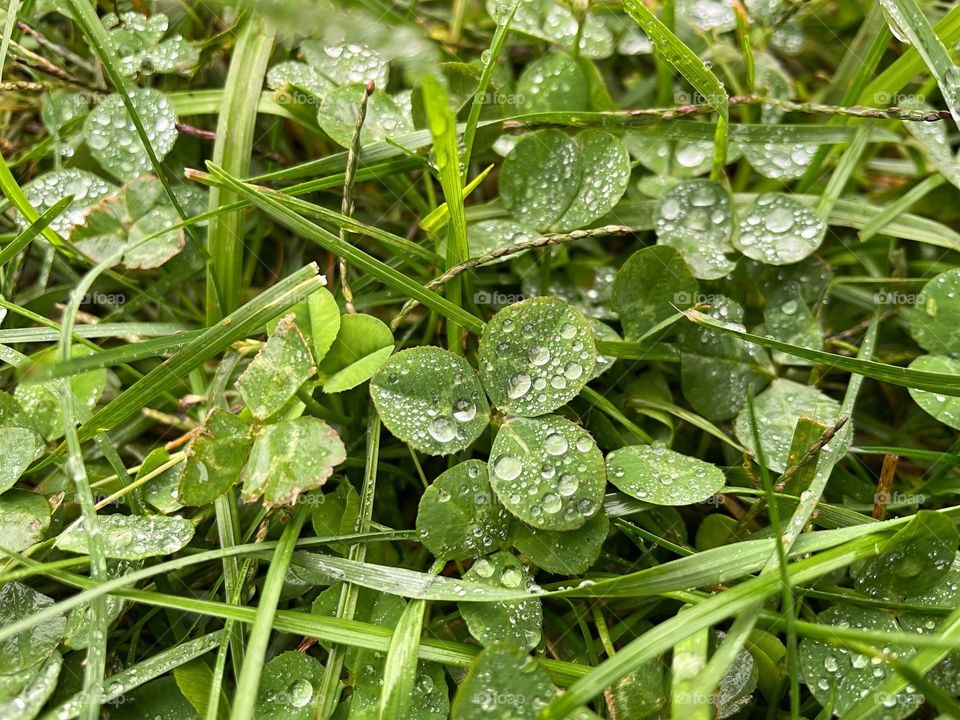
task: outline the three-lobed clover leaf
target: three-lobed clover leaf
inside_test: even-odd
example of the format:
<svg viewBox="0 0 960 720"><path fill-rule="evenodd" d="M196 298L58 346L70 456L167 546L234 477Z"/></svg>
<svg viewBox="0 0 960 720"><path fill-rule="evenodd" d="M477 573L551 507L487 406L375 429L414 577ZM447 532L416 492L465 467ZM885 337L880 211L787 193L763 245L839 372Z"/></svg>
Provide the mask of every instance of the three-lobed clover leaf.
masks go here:
<svg viewBox="0 0 960 720"><path fill-rule="evenodd" d="M633 497L653 504L673 506L687 505L705 501L714 495L723 487L725 480L723 472L712 464L691 456L684 455L659 444L650 446L644 445L627 446L609 453L606 459L607 475L611 483L623 492Z"/></svg>
<svg viewBox="0 0 960 720"><path fill-rule="evenodd" d="M110 258L129 269L149 269L159 267L182 250L185 240L184 230L178 226L180 217L168 199L161 183L155 177L145 176L131 181L115 193L105 197L85 211L83 222L72 227L69 239L83 252L99 263Z"/></svg>
<svg viewBox="0 0 960 720"><path fill-rule="evenodd" d="M316 371L312 355L306 341L294 320L295 315L291 314L280 321L271 336L236 382L236 386L252 415L262 421L280 412L295 395L297 391Z"/></svg>
<svg viewBox="0 0 960 720"><path fill-rule="evenodd" d="M538 529L558 531L572 530L582 526L602 509L606 475L603 458L592 436L574 423L556 415L536 418L515 417L505 422L498 431L490 452L489 474L491 486L508 511L528 525Z"/></svg>
<svg viewBox="0 0 960 720"><path fill-rule="evenodd" d="M153 167L132 119L129 115L120 95L109 95L88 116L84 125L84 134L87 145L92 155L108 173L122 180L130 180L151 171ZM129 91L130 100L140 120L157 160L163 160L177 139L176 116L170 102L160 91L149 88L135 88Z"/></svg>
<svg viewBox="0 0 960 720"><path fill-rule="evenodd" d="M437 347L423 346L401 351L383 364L371 381L370 392L378 412L385 425L395 436L418 450L433 455L446 455L465 449L479 437L489 422L489 406L477 373L462 357Z"/></svg>
<svg viewBox="0 0 960 720"><path fill-rule="evenodd" d="M625 192L630 176L630 164L626 149L618 138L602 130L586 130L572 137L558 130L548 129L525 134L516 144L503 163L500 176L500 196L516 220L537 230L566 231L583 227L600 218L613 208Z"/></svg>
<svg viewBox="0 0 960 720"><path fill-rule="evenodd" d="M762 193L744 212L733 243L746 256L766 264L781 265L796 263L814 253L823 242L827 227L825 222L812 210L786 194L780 193Z"/></svg>
<svg viewBox="0 0 960 720"><path fill-rule="evenodd" d="M416 525L422 543L436 558L462 560L487 554L499 548L507 538L512 520L490 487L487 464L479 460L468 460L449 469L437 477L424 492L419 503Z"/></svg>
<svg viewBox="0 0 960 720"><path fill-rule="evenodd" d="M542 297L529 299L509 306L497 313L486 326L479 345L480 376L494 406L514 415L535 416L552 412L579 394L592 375L596 362L596 352L593 332L589 323L579 310L557 298Z"/></svg>
<svg viewBox="0 0 960 720"><path fill-rule="evenodd" d="M262 497L264 506L293 505L301 493L322 486L331 475L334 467L346 460L346 450L337 432L320 419L308 415L267 425L257 430L243 476L242 497L248 503Z"/></svg>

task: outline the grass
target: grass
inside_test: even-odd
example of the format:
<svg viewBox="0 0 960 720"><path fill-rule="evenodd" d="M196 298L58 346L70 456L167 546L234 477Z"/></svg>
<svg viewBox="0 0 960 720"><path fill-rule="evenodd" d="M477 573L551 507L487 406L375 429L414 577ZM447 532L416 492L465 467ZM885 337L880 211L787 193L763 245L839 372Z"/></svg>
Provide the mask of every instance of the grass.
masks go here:
<svg viewBox="0 0 960 720"><path fill-rule="evenodd" d="M960 554L956 432L960 427L960 234L957 229L960 8L943 2L826 0L756 4L531 0L167 6L70 0L58 14L31 2L11 2L1 24L0 255L0 718L161 716L213 720L389 718L895 718L960 717ZM114 95L128 116L102 130L92 110ZM132 146L158 183L137 183L121 159Z"/></svg>

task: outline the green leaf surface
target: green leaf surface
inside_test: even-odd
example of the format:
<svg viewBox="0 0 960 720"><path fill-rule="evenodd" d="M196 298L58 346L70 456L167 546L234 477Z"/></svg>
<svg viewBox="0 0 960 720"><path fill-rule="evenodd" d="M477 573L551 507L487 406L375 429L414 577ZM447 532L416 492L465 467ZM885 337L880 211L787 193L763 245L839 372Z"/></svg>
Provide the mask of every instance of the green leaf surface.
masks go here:
<svg viewBox="0 0 960 720"><path fill-rule="evenodd" d="M619 139L605 131L587 130L572 137L556 130L542 130L524 135L516 144L505 160L500 177L500 193L504 204L519 222L539 230L568 231L590 224L611 210L623 195L629 178L630 169L626 150Z"/></svg>
<svg viewBox="0 0 960 720"><path fill-rule="evenodd" d="M794 429L799 418L804 415L832 426L839 420L841 407L838 402L815 388L778 377L755 399L755 411L761 446L767 465L777 473L786 470ZM740 441L755 457L757 452L752 433L749 411L746 407L735 419L735 432ZM835 437L826 447L830 447L840 439Z"/></svg>
<svg viewBox="0 0 960 720"><path fill-rule="evenodd" d="M537 529L520 523L516 523L512 540L514 547L521 553L535 566L550 573L570 575L576 575L586 572L598 558L609 531L609 521L605 515L597 514L575 532L560 532Z"/></svg>
<svg viewBox="0 0 960 720"><path fill-rule="evenodd" d="M607 475L611 483L626 494L649 503L660 505L686 505L706 501L723 487L725 480L723 472L715 466L697 458L681 454L662 445L631 445L612 452L606 457Z"/></svg>
<svg viewBox="0 0 960 720"><path fill-rule="evenodd" d="M612 288L611 304L620 317L626 340L637 340L678 312L691 307L698 301L699 285L690 268L676 248L660 245L639 250L629 257L618 272Z"/></svg>
<svg viewBox="0 0 960 720"><path fill-rule="evenodd" d="M346 460L346 450L337 432L322 420L307 416L279 422L262 428L255 435L243 479L242 496L247 503L262 497L265 506L293 505L299 494L323 485L332 473L334 467Z"/></svg>
<svg viewBox="0 0 960 720"><path fill-rule="evenodd" d="M818 639L806 638L799 645L800 665L807 688L822 705L831 707L840 717L866 694L876 690L894 671L879 659ZM818 614L818 624L884 632L899 632L899 626L893 617L881 611L847 605L836 605ZM897 720L909 716L922 701L922 696L915 693L901 692L885 701L883 713L876 716ZM914 649L901 647L894 650L898 659L907 660L915 654Z"/></svg>
<svg viewBox="0 0 960 720"><path fill-rule="evenodd" d="M416 524L422 544L438 559L464 560L494 552L506 541L512 520L493 491L489 481L487 464L479 460L469 460L452 467L437 477L424 492L420 499Z"/></svg>
<svg viewBox="0 0 960 720"><path fill-rule="evenodd" d="M559 531L573 530L582 526L601 510L606 475L601 454L589 433L569 421L557 416L546 416L538 418L513 418L504 423L497 434L490 452L489 477L494 491L508 511L527 524L539 529Z"/></svg>
<svg viewBox="0 0 960 720"><path fill-rule="evenodd" d="M325 357L318 365L318 370L323 380L324 391L328 393L336 393L351 389L370 379L392 353L394 348L394 338L388 327L379 319L370 315L360 314L349 314L341 317L339 330Z"/></svg>
<svg viewBox="0 0 960 720"><path fill-rule="evenodd" d="M22 551L43 539L49 526L51 509L46 499L41 495L31 492L16 490L9 490L0 495L0 547L17 552ZM4 429L0 429L1 435Z"/></svg>
<svg viewBox="0 0 960 720"><path fill-rule="evenodd" d="M133 121L129 116L120 95L109 95L88 115L84 125L84 137L92 155L108 173L122 180L130 180L152 171L153 167L141 141ZM160 91L147 88L136 88L129 91L130 99L142 123L157 159L162 160L172 148L178 136L176 127L177 119L171 104Z"/></svg>
<svg viewBox="0 0 960 720"><path fill-rule="evenodd" d="M731 239L734 227L733 213L729 195L720 183L707 180L691 180L677 185L666 192L656 212L655 222L658 244L669 246L679 250L696 279L716 280L730 273L735 268L735 262L728 257L734 250Z"/></svg>
<svg viewBox="0 0 960 720"><path fill-rule="evenodd" d="M486 326L480 341L479 356L480 376L493 404L512 415L535 416L551 412L575 397L590 379L596 360L594 337L591 327L581 312L558 298L532 298L507 307L496 314Z"/></svg>
<svg viewBox="0 0 960 720"><path fill-rule="evenodd" d="M260 350L244 372L236 381L236 386L252 415L261 421L276 414L293 398L297 391L317 370L307 343L294 320L295 316L291 314L281 320L267 342Z"/></svg>
<svg viewBox="0 0 960 720"><path fill-rule="evenodd" d="M264 665L254 714L258 720L310 720L315 710L318 691L321 685L324 669L316 658L301 652L289 651L278 655Z"/></svg>
<svg viewBox="0 0 960 720"><path fill-rule="evenodd" d="M555 52L547 54L526 66L517 81L516 92L524 110L531 112L562 111L575 111L588 109L588 101L586 80L579 64L566 53Z"/></svg>
<svg viewBox="0 0 960 720"><path fill-rule="evenodd" d="M489 407L477 374L462 357L440 348L425 346L403 351L395 355L380 367L370 384L371 397L384 424L396 437L422 452L433 455L446 455L461 451L473 443L485 429L489 421Z"/></svg>
<svg viewBox="0 0 960 720"><path fill-rule="evenodd" d="M542 636L543 616L541 600L535 596L524 600L487 603L460 603L460 612L472 636L484 646L489 646L504 643L530 650L538 645ZM477 559L464 575L464 579L477 583L512 589L531 587L534 583L532 575L518 559L508 552L498 552L491 555Z"/></svg>
<svg viewBox="0 0 960 720"><path fill-rule="evenodd" d="M451 720L534 720L556 692L548 675L538 661L519 649L508 645L498 645L488 648L480 653L454 697L451 712Z"/></svg>
<svg viewBox="0 0 960 720"><path fill-rule="evenodd" d="M190 542L194 533L194 527L187 519L177 516L156 516L111 514L98 516L99 531L102 538L105 557L132 560L175 553ZM77 523L58 536L56 546L62 550L79 554L88 554L88 534L82 523Z"/></svg>
<svg viewBox="0 0 960 720"><path fill-rule="evenodd" d="M27 630L0 641L0 674L8 675L25 670L38 663L42 662L51 655L62 639L66 620L61 615L42 622ZM55 604L53 599L21 583L15 581L4 584L0 589L0 625L8 625Z"/></svg>
<svg viewBox="0 0 960 720"><path fill-rule="evenodd" d="M741 217L738 231L734 238L734 245L747 257L771 265L786 265L798 262L815 252L824 240L827 224L812 210L783 193L762 193Z"/></svg>
<svg viewBox="0 0 960 720"><path fill-rule="evenodd" d="M909 314L911 334L918 344L933 355L942 355L954 357L960 355L960 275L960 269L951 269L936 276L925 284Z"/></svg>
<svg viewBox="0 0 960 720"><path fill-rule="evenodd" d="M188 446L186 467L180 481L176 498L184 505L199 506L208 504L224 493L236 483L246 462L252 442L252 429L247 422L221 408L214 408L207 417L198 436Z"/></svg>
<svg viewBox="0 0 960 720"><path fill-rule="evenodd" d="M27 467L40 456L43 446L34 431L20 427L7 426L0 428L0 492L4 492L13 486Z"/></svg>
<svg viewBox="0 0 960 720"><path fill-rule="evenodd" d="M114 194L105 197L86 211L82 224L74 226L70 233L70 240L82 251L98 262L117 256L118 263L129 269L150 269L159 267L182 250L185 242L185 232L179 227L179 216L166 197L162 184L154 178L146 176L131 181Z"/></svg>

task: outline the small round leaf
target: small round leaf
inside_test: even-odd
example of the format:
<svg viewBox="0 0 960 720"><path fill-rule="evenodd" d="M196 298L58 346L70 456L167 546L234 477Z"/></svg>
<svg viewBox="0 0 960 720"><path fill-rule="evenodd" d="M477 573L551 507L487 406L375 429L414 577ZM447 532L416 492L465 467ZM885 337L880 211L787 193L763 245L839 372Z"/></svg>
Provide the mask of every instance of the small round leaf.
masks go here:
<svg viewBox="0 0 960 720"><path fill-rule="evenodd" d="M580 528L601 509L606 479L602 455L590 434L572 422L556 416L537 418L512 418L500 428L490 452L489 474L492 487L507 510L527 524L539 529L561 531Z"/></svg>
<svg viewBox="0 0 960 720"><path fill-rule="evenodd" d="M734 244L746 256L763 263L773 265L785 265L795 263L814 253L822 243L826 232L826 224L814 211L784 193L765 193L760 195L746 211L741 219L738 232L734 239Z"/></svg>
<svg viewBox="0 0 960 720"><path fill-rule="evenodd" d="M153 169L146 151L120 95L111 95L89 114L84 126L84 135L91 153L106 171L123 180L133 179ZM162 161L172 147L178 136L176 125L177 119L171 104L161 92L147 88L137 88L130 91L130 99L150 142L157 159Z"/></svg>
<svg viewBox="0 0 960 720"><path fill-rule="evenodd" d="M438 347L423 346L406 350L396 354L383 365L371 381L370 392L381 418L386 426L396 437L423 452L433 455L448 455L465 449L479 437L489 422L489 407L476 371L461 357Z"/></svg>
<svg viewBox="0 0 960 720"><path fill-rule="evenodd" d="M659 244L676 248L682 255L696 278L710 280L722 278L734 269L735 263L726 257L734 251L730 240L733 230L733 214L728 193L719 183L707 180L693 180L676 185L664 195L655 215L655 228Z"/></svg>
<svg viewBox="0 0 960 720"><path fill-rule="evenodd" d="M754 404L757 428L765 460L769 468L777 472L782 472L786 470L790 448L796 423L802 415L810 417L832 426L839 420L841 409L839 403L815 388L780 378L774 380L766 390L757 396ZM735 431L740 442L756 457L757 451L754 441L749 407L744 407L736 418ZM840 440L836 436L825 447L831 448Z"/></svg>
<svg viewBox="0 0 960 720"><path fill-rule="evenodd" d="M925 284L910 313L910 332L919 345L932 354L956 357L960 354L960 268L954 268L938 275Z"/></svg>
<svg viewBox="0 0 960 720"><path fill-rule="evenodd" d="M459 603L460 612L472 636L485 646L502 642L531 650L539 644L543 626L542 602L537 596L522 600L498 602L467 602ZM498 553L477 559L464 575L464 580L511 589L521 589L533 586L533 577L522 563L509 552Z"/></svg>
<svg viewBox="0 0 960 720"><path fill-rule="evenodd" d="M960 430L960 397L936 393L918 389L910 388L909 393L912 398L924 411L942 423L952 428ZM915 359L908 367L913 370L956 375L960 375L960 360L936 355L923 355Z"/></svg>
<svg viewBox="0 0 960 720"><path fill-rule="evenodd" d="M457 691L452 704L451 720L533 720L538 714L554 697L557 692L546 671L538 661L519 649L506 644L489 647L479 654L466 678Z"/></svg>
<svg viewBox="0 0 960 720"><path fill-rule="evenodd" d="M497 549L507 538L511 519L490 487L486 462L478 460L468 460L449 469L436 478L424 492L420 500L416 524L423 544L435 557L447 560L462 560L483 555Z"/></svg>
<svg viewBox="0 0 960 720"><path fill-rule="evenodd" d="M536 529L519 523L513 541L514 547L518 550L536 567L551 573L571 575L583 573L597 560L609 530L609 521L605 515L598 513L575 532L557 532Z"/></svg>
<svg viewBox="0 0 960 720"><path fill-rule="evenodd" d="M632 445L610 452L606 460L608 478L612 484L628 495L653 504L674 506L687 505L704 501L716 494L724 485L725 477L722 471L710 463L682 454L660 445Z"/></svg>
<svg viewBox="0 0 960 720"><path fill-rule="evenodd" d="M582 313L567 303L556 298L532 298L502 309L492 318L485 329L479 345L480 376L494 405L512 415L533 416L549 413L576 397L589 380L595 367L596 353L594 337L590 325Z"/></svg>
<svg viewBox="0 0 960 720"><path fill-rule="evenodd" d="M658 325L678 312L696 304L699 291L699 284L678 250L673 247L659 245L638 250L626 261L618 272L612 288L611 304L620 317L626 340L638 340Z"/></svg>

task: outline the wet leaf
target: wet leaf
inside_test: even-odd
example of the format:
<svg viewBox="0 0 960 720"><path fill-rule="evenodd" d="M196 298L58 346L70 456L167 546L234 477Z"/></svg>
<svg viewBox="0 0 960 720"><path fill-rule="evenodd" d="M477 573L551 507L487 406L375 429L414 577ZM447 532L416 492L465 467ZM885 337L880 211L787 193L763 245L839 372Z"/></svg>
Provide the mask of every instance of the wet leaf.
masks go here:
<svg viewBox="0 0 960 720"><path fill-rule="evenodd" d="M180 691L173 677L163 677L131 689L122 696L123 702L118 704L110 713L111 720L139 720L147 716L153 720L199 720L199 715Z"/></svg>
<svg viewBox="0 0 960 720"><path fill-rule="evenodd" d="M926 412L939 421L952 428L960 430L960 398L927 391L910 388L909 392L914 401ZM960 374L960 360L936 355L925 355L917 357L908 368L923 371L950 374Z"/></svg>
<svg viewBox="0 0 960 720"><path fill-rule="evenodd" d="M97 517L106 557L110 558L132 560L175 553L191 541L195 529L188 519L177 516L122 515L117 513ZM81 521L60 534L55 544L59 549L79 554L88 554L88 538Z"/></svg>
<svg viewBox="0 0 960 720"><path fill-rule="evenodd" d="M815 388L778 377L755 399L756 421L761 444L767 465L776 472L783 472L786 468L794 430L798 419L802 416L812 417L832 427L839 419L841 409L838 402ZM735 419L735 432L740 441L755 457L756 449L753 439L749 409L745 407ZM831 448L839 440L835 437L826 447Z"/></svg>
<svg viewBox="0 0 960 720"><path fill-rule="evenodd" d="M51 619L45 620L29 629L0 642L0 674L7 675L20 672L47 659L59 644L63 636L65 620L61 615ZM54 604L54 600L17 581L5 583L0 589L0 626L12 624Z"/></svg>
<svg viewBox="0 0 960 720"><path fill-rule="evenodd" d="M758 393L771 379L775 373L765 350L753 344L700 327L688 327L684 329L681 345L681 383L684 396L694 410L713 421L727 420L735 416L745 404L751 390ZM744 330L742 323L743 310L737 302L718 295L712 302L708 315Z"/></svg>
<svg viewBox="0 0 960 720"><path fill-rule="evenodd" d="M351 389L369 380L392 353L394 348L394 338L388 327L376 317L363 314L349 314L341 317L339 332L322 361L318 365L318 370L323 381L324 392L336 393Z"/></svg>
<svg viewBox="0 0 960 720"><path fill-rule="evenodd" d="M436 347L424 346L406 350L394 355L377 371L370 384L371 396L386 427L398 438L422 452L433 455L447 455L465 449L479 437L489 422L489 407L477 374L462 357Z"/></svg>
<svg viewBox="0 0 960 720"><path fill-rule="evenodd" d="M766 142L768 143L746 143L742 145L743 156L757 172L768 178L780 180L787 180L801 178L806 171L819 148L818 145L788 142L784 143Z"/></svg>
<svg viewBox="0 0 960 720"><path fill-rule="evenodd" d="M932 354L955 357L960 356L960 269L951 269L936 276L925 284L909 314L911 334L920 346Z"/></svg>
<svg viewBox="0 0 960 720"><path fill-rule="evenodd" d="M708 280L719 279L732 271L736 264L726 256L734 251L730 240L733 230L733 214L729 197L721 184L707 180L693 180L676 185L663 196L655 217L655 227L659 244L676 248L681 254L695 277Z"/></svg>
<svg viewBox="0 0 960 720"><path fill-rule="evenodd" d="M497 248L510 246L531 240L539 234L532 229L515 221L507 219L494 219L471 224L468 228L468 238L471 257L485 256Z"/></svg>
<svg viewBox="0 0 960 720"><path fill-rule="evenodd" d="M246 462L252 442L251 428L247 422L221 408L214 408L207 417L200 433L189 445L187 451L187 462L176 494L180 503L191 506L201 506L210 503L224 493L236 483Z"/></svg>
<svg viewBox="0 0 960 720"><path fill-rule="evenodd" d="M122 180L130 180L151 171L152 166L132 120L128 115L120 95L109 95L88 116L84 126L84 137L92 155L107 172ZM147 88L135 88L129 91L131 102L139 117L156 156L161 162L171 149L178 136L176 126L177 118L170 103L160 91Z"/></svg>
<svg viewBox="0 0 960 720"><path fill-rule="evenodd" d="M295 61L283 61L271 67L267 74L266 81L267 86L275 90L283 90L289 88L300 89L317 98L321 97L324 93L329 92L333 85L329 80L318 73L316 69L307 63Z"/></svg>
<svg viewBox="0 0 960 720"><path fill-rule="evenodd" d="M587 86L583 71L578 63L566 53L555 52L547 54L526 66L523 72L517 80L516 93L522 104L524 112L579 111L588 109Z"/></svg>
<svg viewBox="0 0 960 720"><path fill-rule="evenodd" d="M500 429L491 448L489 474L492 487L508 511L527 524L539 529L563 531L579 528L601 510L606 479L602 457L592 437L582 428L560 417L548 416L539 418L514 418L507 421Z"/></svg>
<svg viewBox="0 0 960 720"><path fill-rule="evenodd" d="M334 467L346 460L346 451L338 434L323 421L312 417L299 417L263 427L255 437L244 475L242 495L245 502L251 502L262 496L265 507L294 504L299 494L323 485L332 473Z"/></svg>
<svg viewBox="0 0 960 720"><path fill-rule="evenodd" d="M49 228L61 235L66 235L72 226L83 223L86 209L117 189L116 186L90 172L73 168L67 168L43 174L26 184L23 188L25 194L32 207L41 214L53 206L64 197L71 195L75 198L66 212L51 221ZM27 224L22 216L17 215L21 228L26 228Z"/></svg>
<svg viewBox="0 0 960 720"><path fill-rule="evenodd" d="M297 391L316 371L312 355L302 334L294 321L292 313L280 321L272 335L236 382L236 386L252 415L261 421L276 414L295 396Z"/></svg>
<svg viewBox="0 0 960 720"><path fill-rule="evenodd" d="M317 118L320 128L339 144L345 147L351 147L357 117L365 83L343 85L334 89L325 96L317 114ZM414 128L409 114L395 99L382 92L376 92L368 98L367 113L360 136L363 144L373 143L411 132Z"/></svg>
<svg viewBox="0 0 960 720"><path fill-rule="evenodd" d="M801 290L794 286L782 286L768 291L766 307L764 308L765 334L783 342L816 350L823 350L823 337L819 321L810 311L804 302ZM784 353L774 352L774 359L778 364L785 365L807 366L812 365L810 361Z"/></svg>
<svg viewBox="0 0 960 720"><path fill-rule="evenodd" d="M609 530L609 522L604 514L596 514L575 532L557 532L537 529L517 522L513 538L514 547L518 550L536 567L551 573L573 575L584 573L597 560Z"/></svg>
<svg viewBox="0 0 960 720"><path fill-rule="evenodd" d="M83 649L89 647L91 636L91 628L96 627L94 623L99 622L98 626L109 627L121 614L124 604L123 598L109 594L105 600L105 611L98 621L94 619L91 603L84 603L74 608L68 613L66 625L64 632L64 645L72 649ZM108 578L114 579L142 568L142 561L117 560L108 562L107 573Z"/></svg>
<svg viewBox="0 0 960 720"><path fill-rule="evenodd" d="M464 560L496 551L505 541L509 531L511 519L492 490L489 482L487 464L479 460L469 460L452 467L437 477L421 496L416 523L421 542L435 557L446 560Z"/></svg>
<svg viewBox="0 0 960 720"><path fill-rule="evenodd" d="M189 74L199 59L199 51L177 33L163 41L169 25L168 17L162 13L155 13L148 17L138 12L121 12L118 17L114 12L105 15L102 21L108 32L109 43L119 57L119 69L125 75L178 73Z"/></svg>
<svg viewBox="0 0 960 720"><path fill-rule="evenodd" d="M460 612L472 636L485 646L504 643L532 650L541 640L543 621L542 606L540 598L532 597L524 600L503 602L467 602L459 603ZM473 582L511 589L526 588L533 586L533 578L527 569L518 559L508 552L498 552L492 555L477 559L463 577Z"/></svg>
<svg viewBox="0 0 960 720"><path fill-rule="evenodd" d="M20 552L43 539L49 526L51 509L45 497L31 492L16 490L9 490L0 495L0 548ZM0 427L0 436L5 431Z"/></svg>
<svg viewBox="0 0 960 720"><path fill-rule="evenodd" d="M609 453L606 460L608 478L613 485L628 495L653 504L674 506L691 504L704 501L716 494L724 486L725 478L723 472L714 465L657 444L652 446L642 445L627 446Z"/></svg>
<svg viewBox="0 0 960 720"><path fill-rule="evenodd" d="M0 691L0 717L21 720L31 720L37 716L55 690L63 663L61 654L54 652L44 663L33 666L27 673L30 677L16 692L8 694Z"/></svg>
<svg viewBox="0 0 960 720"><path fill-rule="evenodd" d="M662 245L642 249L634 253L623 265L617 274L612 291L611 304L620 316L626 340L638 340L662 322L683 310L693 306L698 300L699 284L678 250L672 247Z"/></svg>
<svg viewBox="0 0 960 720"><path fill-rule="evenodd" d="M785 265L795 263L814 253L822 243L826 232L826 224L814 211L784 193L762 193L744 213L741 219L738 232L734 237L734 245L746 256L764 263L774 265Z"/></svg>
<svg viewBox="0 0 960 720"><path fill-rule="evenodd" d="M301 498L301 502L309 501L315 503L311 516L312 525L318 537L350 534L354 532L360 507L359 495L349 480L342 479L334 491L320 494L316 493ZM342 542L329 546L344 556L350 547Z"/></svg>
<svg viewBox="0 0 960 720"><path fill-rule="evenodd" d="M842 717L846 711L879 686L894 673L890 666L875 658L812 638L804 638L799 645L800 664L804 679L811 693L824 707L832 702L834 713ZM896 633L901 631L894 617L881 611L844 605L836 605L817 615L818 624L839 626L874 631ZM898 720L911 714L922 701L922 696L904 691L894 696L889 705L884 701L884 718ZM916 652L912 649L899 646L890 650L901 661L909 660Z"/></svg>
<svg viewBox="0 0 960 720"><path fill-rule="evenodd" d="M180 216L169 202L161 183L155 178L148 176L131 181L117 192L104 198L85 212L83 224L74 226L70 233L70 240L83 252L98 262L122 254L117 262L130 269L149 269L159 267L183 249L185 236L182 228L167 229L180 223Z"/></svg>
<svg viewBox="0 0 960 720"><path fill-rule="evenodd" d="M478 655L468 675L459 688L454 698L451 713L451 720L533 720L555 695L556 691L547 673L536 659L517 648L506 645L497 645L486 649Z"/></svg>
<svg viewBox="0 0 960 720"><path fill-rule="evenodd" d="M4 492L13 486L22 474L42 453L43 446L36 434L31 430L19 427L6 426L0 428L0 492Z"/></svg>
<svg viewBox="0 0 960 720"><path fill-rule="evenodd" d="M553 0L521 0L509 29L569 49L573 48L578 32L578 21L568 7ZM613 37L601 20L594 15L587 14L579 45L581 53L584 57L599 58L609 57L613 53L614 47ZM495 19L500 19L513 5L509 0L486 0L487 12Z"/></svg>
<svg viewBox="0 0 960 720"><path fill-rule="evenodd" d="M351 84L365 84L371 80L375 81L376 87L382 91L386 89L388 83L389 71L388 63L381 56L377 49L363 45L351 43L328 45L312 40L306 40L301 45L301 51L307 63L322 77L338 85Z"/></svg>
<svg viewBox="0 0 960 720"><path fill-rule="evenodd" d="M577 395L590 378L595 366L596 352L592 329L582 313L558 298L532 298L507 307L496 314L487 325L480 341L479 352L480 377L494 405L513 415L533 416L548 413L560 407Z"/></svg>
<svg viewBox="0 0 960 720"><path fill-rule="evenodd" d="M936 586L950 570L956 555L960 537L952 521L946 516L932 510L920 510L910 521L879 547L878 554L857 573L856 586L860 592L870 596L891 599L899 599L911 593L923 592Z"/></svg>
<svg viewBox="0 0 960 720"><path fill-rule="evenodd" d="M622 196L629 180L630 169L627 152L618 138L601 130L586 130L573 137L556 130L548 129L526 134L516 144L504 162L500 177L500 193L504 204L519 222L539 230L564 231L576 229L597 220L613 208Z"/></svg>
<svg viewBox="0 0 960 720"><path fill-rule="evenodd" d="M313 717L321 686L324 672L323 666L316 658L304 653L293 651L288 651L274 657L264 666L254 715L259 720L309 720Z"/></svg>
<svg viewBox="0 0 960 720"><path fill-rule="evenodd" d="M148 481L141 487L140 492L145 502L162 514L169 514L181 509L182 505L177 498L177 493L185 468L185 463L180 462ZM170 456L165 448L161 447L153 450L144 459L136 476L137 481L169 462Z"/></svg>

